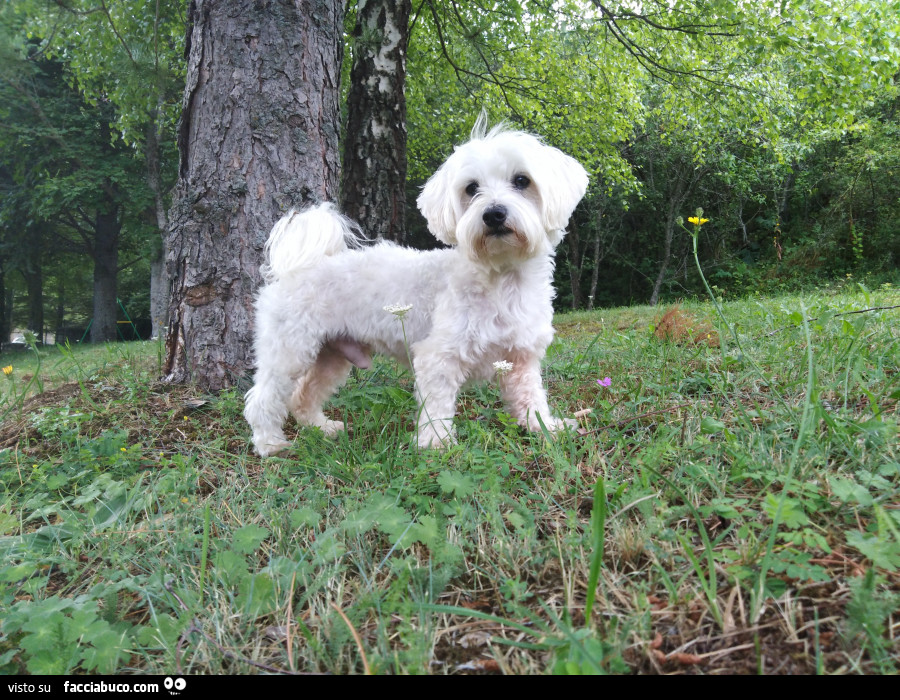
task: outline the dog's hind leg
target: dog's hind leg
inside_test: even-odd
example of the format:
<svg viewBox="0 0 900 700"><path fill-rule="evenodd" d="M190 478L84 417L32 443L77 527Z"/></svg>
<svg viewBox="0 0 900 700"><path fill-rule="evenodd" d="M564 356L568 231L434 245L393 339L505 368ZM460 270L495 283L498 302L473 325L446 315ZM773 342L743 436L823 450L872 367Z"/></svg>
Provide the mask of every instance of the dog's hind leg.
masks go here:
<svg viewBox="0 0 900 700"><path fill-rule="evenodd" d="M257 370L254 380L254 386L246 393L245 400L244 416L253 431L253 444L258 454L265 457L275 454L290 445L283 432L282 427L287 415L287 408L293 383L290 376L274 372L270 367L261 367Z"/></svg>
<svg viewBox="0 0 900 700"><path fill-rule="evenodd" d="M253 431L252 440L257 453L262 456L270 456L291 445L283 433L283 425L287 415L297 378L306 375L314 365L317 355L317 343L300 342L295 338L293 343L275 334L266 334L265 330L277 327L272 324L260 324L255 350L257 370L254 376L254 385L245 396L244 416Z"/></svg>
<svg viewBox="0 0 900 700"><path fill-rule="evenodd" d="M320 351L312 368L298 380L289 402L290 410L300 425L319 427L326 435L332 436L345 429L344 422L329 420L322 411L322 405L346 379L352 366L346 357L347 353L327 343Z"/></svg>

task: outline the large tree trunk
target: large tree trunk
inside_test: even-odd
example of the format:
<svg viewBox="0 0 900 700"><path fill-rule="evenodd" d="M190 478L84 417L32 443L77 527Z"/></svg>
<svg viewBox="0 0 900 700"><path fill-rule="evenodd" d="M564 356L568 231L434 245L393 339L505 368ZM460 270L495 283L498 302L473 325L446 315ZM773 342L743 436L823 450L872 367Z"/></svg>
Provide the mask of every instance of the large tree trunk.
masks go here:
<svg viewBox="0 0 900 700"><path fill-rule="evenodd" d="M193 0L189 9L188 70L179 135L180 171L168 223L167 264L172 287L165 373L168 381L195 380L206 391L227 388L252 367L252 330L254 294L260 282L259 270L264 244L271 227L287 209L336 197L339 170L338 139L343 10L341 0L285 0L265 2L210 0Z"/></svg>
<svg viewBox="0 0 900 700"><path fill-rule="evenodd" d="M406 104L404 91L409 19L411 0L358 0L356 25L353 36L353 61L348 98L348 120L343 151L342 209L346 214L360 223L368 236L400 242L405 240L405 185L407 168L406 151Z"/></svg>
<svg viewBox="0 0 900 700"><path fill-rule="evenodd" d="M117 208L109 213L97 214L93 254L94 267L93 282L93 318L90 331L90 338L92 343L115 341L117 337L117 295L118 249L119 235L121 228Z"/></svg>

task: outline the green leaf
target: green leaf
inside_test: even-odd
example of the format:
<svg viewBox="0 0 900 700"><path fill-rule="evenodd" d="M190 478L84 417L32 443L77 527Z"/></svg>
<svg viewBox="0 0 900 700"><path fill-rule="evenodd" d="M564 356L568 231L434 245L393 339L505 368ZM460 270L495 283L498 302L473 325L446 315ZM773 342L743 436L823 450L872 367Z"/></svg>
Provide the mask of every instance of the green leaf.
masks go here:
<svg viewBox="0 0 900 700"><path fill-rule="evenodd" d="M38 675L62 675L70 672L72 668L69 664L70 658L66 655L60 654L54 651L43 650L30 655L26 662L26 667L31 674Z"/></svg>
<svg viewBox="0 0 900 700"><path fill-rule="evenodd" d="M313 548L316 555L316 561L321 562L329 562L337 560L345 554L347 550L345 545L337 538L337 534L333 531L327 531L316 538Z"/></svg>
<svg viewBox="0 0 900 700"><path fill-rule="evenodd" d="M742 514L735 507L746 503L746 499L714 498L708 506L701 507L699 510L702 515L706 516L711 512L716 514L723 518L731 520L739 518Z"/></svg>
<svg viewBox="0 0 900 700"><path fill-rule="evenodd" d="M525 518L520 514L514 511L511 511L505 514L505 518L510 525L516 529L520 529L525 526L526 522Z"/></svg>
<svg viewBox="0 0 900 700"><path fill-rule="evenodd" d="M315 527L321 520L321 515L313 508L306 506L302 506L290 512L290 523L293 528L308 527Z"/></svg>
<svg viewBox="0 0 900 700"><path fill-rule="evenodd" d="M828 478L829 484L833 493L841 502L846 503L852 502L865 506L870 506L875 502L868 490L863 486L858 484L851 480L838 477Z"/></svg>
<svg viewBox="0 0 900 700"><path fill-rule="evenodd" d="M248 565L244 557L230 550L225 550L217 553L214 562L214 568L222 578L225 584L229 586L235 585L250 573L248 567Z"/></svg>
<svg viewBox="0 0 900 700"><path fill-rule="evenodd" d="M712 434L724 431L726 426L725 423L719 420L707 416L701 419L701 433L706 434Z"/></svg>
<svg viewBox="0 0 900 700"><path fill-rule="evenodd" d="M93 644L83 650L84 666L86 670L95 670L103 674L114 674L120 663L127 661L131 654L127 650L129 639L125 632L118 631L108 628L90 637L89 641Z"/></svg>
<svg viewBox="0 0 900 700"><path fill-rule="evenodd" d="M0 570L0 582L13 582L28 578L37 571L37 565L33 563L25 563L15 566L11 566Z"/></svg>
<svg viewBox="0 0 900 700"><path fill-rule="evenodd" d="M62 640L64 644L76 644L82 639L89 640L105 631L109 628L109 623L99 618L96 604L89 607L75 610L64 620L62 626Z"/></svg>
<svg viewBox="0 0 900 700"><path fill-rule="evenodd" d="M891 571L897 570L900 565L900 544L893 540L886 540L876 535L866 534L855 531L847 531L845 535L848 544L856 549L866 557L872 561L875 566Z"/></svg>
<svg viewBox="0 0 900 700"><path fill-rule="evenodd" d="M447 494L454 493L459 498L464 498L475 493L475 484L472 478L459 472L452 470L444 470L438 476L437 480L442 492Z"/></svg>
<svg viewBox="0 0 900 700"><path fill-rule="evenodd" d="M375 527L377 520L376 515L363 509L351 512L341 521L340 526L341 529L356 535L362 534Z"/></svg>
<svg viewBox="0 0 900 700"><path fill-rule="evenodd" d="M444 542L444 534L436 517L432 516L422 516L417 524L413 525L412 532L413 536L416 540L429 547L434 548L439 544Z"/></svg>
<svg viewBox="0 0 900 700"><path fill-rule="evenodd" d="M799 500L787 497L782 497L771 493L766 496L763 507L769 518L775 521L777 516L780 523L789 529L795 529L808 524L809 520L803 509L801 502Z"/></svg>
<svg viewBox="0 0 900 700"><path fill-rule="evenodd" d="M241 553L248 554L257 550L262 543L269 535L270 531L264 527L255 524L251 524L235 530L234 537L234 546L235 550Z"/></svg>
<svg viewBox="0 0 900 700"><path fill-rule="evenodd" d="M391 533L395 545L399 547L404 548L411 546L415 542L419 542L433 549L445 542L444 535L440 527L437 519L433 516L422 516L419 521L408 526L401 532Z"/></svg>
<svg viewBox="0 0 900 700"><path fill-rule="evenodd" d="M158 648L173 648L179 639L187 622L179 620L166 613L157 614L154 620L154 625L139 627L136 638L138 643L145 647Z"/></svg>
<svg viewBox="0 0 900 700"><path fill-rule="evenodd" d="M61 643L59 623L48 623L46 620L43 624L37 625L31 625L33 632L25 636L20 640L19 645L22 649L32 656L42 651L53 650L57 648Z"/></svg>
<svg viewBox="0 0 900 700"><path fill-rule="evenodd" d="M244 614L255 617L274 611L276 607L275 587L272 578L266 574L260 573L245 577L239 584L239 594L236 599L237 606Z"/></svg>

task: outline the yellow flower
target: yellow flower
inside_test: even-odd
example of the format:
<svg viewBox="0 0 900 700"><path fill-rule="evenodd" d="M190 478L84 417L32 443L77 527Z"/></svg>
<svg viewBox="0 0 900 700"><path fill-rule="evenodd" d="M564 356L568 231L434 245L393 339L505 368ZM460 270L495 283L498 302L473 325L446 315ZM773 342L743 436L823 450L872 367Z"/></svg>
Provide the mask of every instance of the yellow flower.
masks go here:
<svg viewBox="0 0 900 700"><path fill-rule="evenodd" d="M699 226L709 221L709 219L697 217L688 217L688 222L696 226Z"/></svg>
<svg viewBox="0 0 900 700"><path fill-rule="evenodd" d="M12 365L8 365L8 366L2 368L3 373L7 376L10 377L13 371L13 367Z"/></svg>

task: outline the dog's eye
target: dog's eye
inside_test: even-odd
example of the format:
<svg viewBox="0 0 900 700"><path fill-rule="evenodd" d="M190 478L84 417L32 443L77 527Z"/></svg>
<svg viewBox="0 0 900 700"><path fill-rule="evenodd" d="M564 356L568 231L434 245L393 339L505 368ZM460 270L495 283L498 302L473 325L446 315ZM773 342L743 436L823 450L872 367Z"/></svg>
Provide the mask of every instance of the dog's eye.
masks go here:
<svg viewBox="0 0 900 700"><path fill-rule="evenodd" d="M478 182L474 181L467 185L465 191L468 196L473 197L475 196L478 190L479 186Z"/></svg>
<svg viewBox="0 0 900 700"><path fill-rule="evenodd" d="M513 178L512 185L518 190L523 190L528 188L531 183L531 180L527 176L523 175L518 175Z"/></svg>

